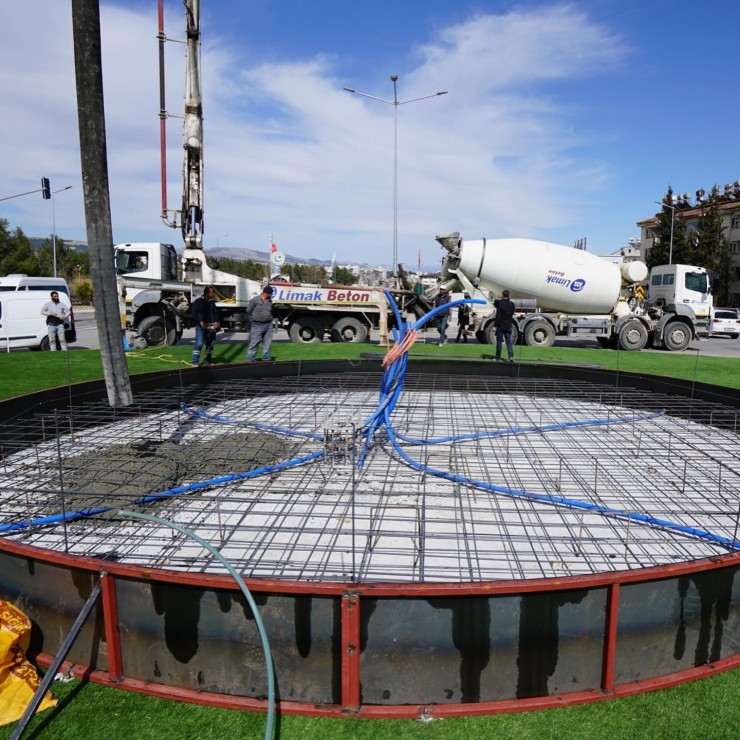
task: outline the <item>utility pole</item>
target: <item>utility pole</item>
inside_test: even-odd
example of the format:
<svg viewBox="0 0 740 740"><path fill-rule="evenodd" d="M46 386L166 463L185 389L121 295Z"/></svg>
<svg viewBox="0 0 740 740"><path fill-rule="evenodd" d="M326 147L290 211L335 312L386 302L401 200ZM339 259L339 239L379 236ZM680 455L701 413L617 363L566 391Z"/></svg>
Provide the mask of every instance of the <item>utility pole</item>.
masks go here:
<svg viewBox="0 0 740 740"><path fill-rule="evenodd" d="M95 297L96 319L102 361L109 403L114 407L131 405L133 398L124 350L117 282L114 266L114 255L110 209L102 71L99 0L72 0L72 17L83 190L91 275Z"/></svg>

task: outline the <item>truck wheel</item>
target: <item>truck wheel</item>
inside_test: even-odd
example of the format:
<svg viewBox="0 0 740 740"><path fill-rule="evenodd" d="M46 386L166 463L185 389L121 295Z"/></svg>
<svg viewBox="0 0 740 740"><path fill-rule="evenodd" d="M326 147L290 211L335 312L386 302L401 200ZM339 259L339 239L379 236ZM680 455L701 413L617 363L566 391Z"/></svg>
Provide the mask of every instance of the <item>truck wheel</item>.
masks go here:
<svg viewBox="0 0 740 740"><path fill-rule="evenodd" d="M312 318L304 317L297 320L290 325L289 332L290 341L298 343L313 343L322 341L324 332L322 327L319 321Z"/></svg>
<svg viewBox="0 0 740 740"><path fill-rule="evenodd" d="M496 343L496 337L495 328L493 323L491 320L486 326L483 332L485 342L492 345ZM519 332L516 324L512 324L511 335L512 345L516 345L520 337Z"/></svg>
<svg viewBox="0 0 740 740"><path fill-rule="evenodd" d="M485 343L493 345L496 341L495 327L492 321L485 326L482 332L485 339Z"/></svg>
<svg viewBox="0 0 740 740"><path fill-rule="evenodd" d="M148 346L159 346L172 345L176 343L176 332L175 328L170 322L159 316L149 316L142 320L137 328L137 333L145 339Z"/></svg>
<svg viewBox="0 0 740 740"><path fill-rule="evenodd" d="M351 317L343 317L336 321L332 327L331 332L331 341L336 342L351 342L358 343L366 341L367 337L367 329L357 318Z"/></svg>
<svg viewBox="0 0 740 740"><path fill-rule="evenodd" d="M529 346L544 347L550 347L554 344L556 335L554 329L551 324L544 320L535 320L526 325L524 332L524 343Z"/></svg>
<svg viewBox="0 0 740 740"><path fill-rule="evenodd" d="M638 351L644 348L647 342L648 334L644 325L637 319L632 319L625 322L619 333L619 345L622 349L630 351Z"/></svg>
<svg viewBox="0 0 740 740"><path fill-rule="evenodd" d="M692 335L690 328L681 321L674 321L669 324L663 336L663 342L666 348L670 351L684 351L691 341Z"/></svg>

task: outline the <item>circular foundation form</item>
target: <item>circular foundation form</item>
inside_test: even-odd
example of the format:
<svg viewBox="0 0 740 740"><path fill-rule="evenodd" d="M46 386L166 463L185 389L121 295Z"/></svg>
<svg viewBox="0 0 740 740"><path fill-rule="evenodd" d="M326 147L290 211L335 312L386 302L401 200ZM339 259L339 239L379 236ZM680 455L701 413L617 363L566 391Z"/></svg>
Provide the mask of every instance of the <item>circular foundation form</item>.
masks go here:
<svg viewBox="0 0 740 740"><path fill-rule="evenodd" d="M0 596L25 609L37 627L37 653L53 656L98 581L103 595L69 654L75 669L132 690L225 706L265 708L266 675L254 618L237 586L217 559L193 540L163 524L131 518L126 511L144 512L191 531L214 546L247 581L269 636L282 711L375 716L438 716L513 710L592 700L666 686L740 664L740 542L739 394L725 389L588 368L470 362L410 362L402 392L388 422L375 422L382 373L377 361L236 366L134 377L136 405L121 411L108 408L101 382L64 388L5 403L0 484Z"/></svg>

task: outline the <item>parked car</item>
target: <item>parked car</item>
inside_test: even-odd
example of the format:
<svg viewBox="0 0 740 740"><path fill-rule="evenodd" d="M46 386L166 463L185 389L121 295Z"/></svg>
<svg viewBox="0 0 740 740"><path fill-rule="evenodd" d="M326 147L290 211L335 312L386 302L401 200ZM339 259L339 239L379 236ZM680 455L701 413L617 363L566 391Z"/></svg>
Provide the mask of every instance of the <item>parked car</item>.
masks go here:
<svg viewBox="0 0 740 740"><path fill-rule="evenodd" d="M722 335L729 336L734 339L740 337L740 315L736 309L725 309L719 308L714 310L711 331L713 335Z"/></svg>

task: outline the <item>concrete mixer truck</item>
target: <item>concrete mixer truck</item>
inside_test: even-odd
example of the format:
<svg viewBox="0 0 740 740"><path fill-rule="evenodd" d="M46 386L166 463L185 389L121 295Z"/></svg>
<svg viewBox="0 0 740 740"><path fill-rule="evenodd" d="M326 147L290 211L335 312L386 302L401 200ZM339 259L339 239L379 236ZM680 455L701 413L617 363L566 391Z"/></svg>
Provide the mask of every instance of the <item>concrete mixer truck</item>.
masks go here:
<svg viewBox="0 0 740 740"><path fill-rule="evenodd" d="M634 261L617 265L583 250L541 241L520 238L463 240L458 232L436 237L446 251L442 266L441 285L487 301L488 305L475 312L473 324L477 339L485 343L495 343L492 299L508 288L517 307L513 332L524 344L543 347L552 346L557 336L573 336L596 339L600 344L630 350L639 350L649 346L680 352L697 336L708 335L711 304L707 269L685 265L668 265L652 269L646 297L643 284L649 273L644 262Z"/></svg>

